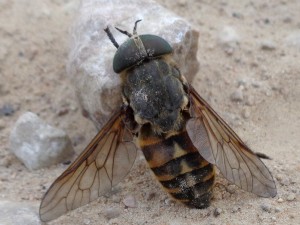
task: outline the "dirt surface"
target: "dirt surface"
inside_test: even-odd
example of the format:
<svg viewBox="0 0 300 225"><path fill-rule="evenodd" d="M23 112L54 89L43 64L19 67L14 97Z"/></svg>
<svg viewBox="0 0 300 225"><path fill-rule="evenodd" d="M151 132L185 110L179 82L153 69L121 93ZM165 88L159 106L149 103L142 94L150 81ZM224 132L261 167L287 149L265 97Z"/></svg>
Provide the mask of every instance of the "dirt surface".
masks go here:
<svg viewBox="0 0 300 225"><path fill-rule="evenodd" d="M215 196L211 206L204 210L189 209L182 205L171 201L152 176L143 157L139 156L131 173L113 192L86 206L82 207L63 216L48 224L154 224L158 225L201 224L300 224L299 207L300 191L300 152L299 148L300 128L300 13L300 2L296 0L277 0L264 2L257 0L233 1L188 1L184 0L170 1L159 0L158 2L191 22L200 32L198 59L201 65L193 84L199 92L236 131L254 151L263 152L273 159L265 162L273 175L278 189L278 194L275 198L265 199L240 190L221 178L215 189ZM77 154L82 150L96 132L91 122L82 117L80 108L77 104L72 87L66 76L65 68L68 52L68 30L73 20L79 1L37 0L0 0L0 108L10 109L10 115L0 115L0 200L6 200L33 204L37 211L42 196L51 183L67 166L62 164L31 172L9 151L9 134L17 118L26 111L32 111L51 124L65 130L72 139ZM218 39L226 27L234 28L238 37L238 45L228 49L221 46ZM124 207L123 200L131 196L136 199L136 207L131 208ZM115 218L107 219L107 208L117 213Z"/></svg>

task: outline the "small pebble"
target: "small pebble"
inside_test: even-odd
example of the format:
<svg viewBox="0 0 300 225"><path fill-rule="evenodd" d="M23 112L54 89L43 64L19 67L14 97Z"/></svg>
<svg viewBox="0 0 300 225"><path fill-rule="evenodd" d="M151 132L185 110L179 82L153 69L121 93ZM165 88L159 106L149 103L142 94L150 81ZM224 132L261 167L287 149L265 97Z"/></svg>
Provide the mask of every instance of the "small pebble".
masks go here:
<svg viewBox="0 0 300 225"><path fill-rule="evenodd" d="M280 198L276 201L279 203L281 203L285 201L281 198Z"/></svg>
<svg viewBox="0 0 300 225"><path fill-rule="evenodd" d="M237 102L238 102L242 101L244 97L243 94L242 90L240 89L238 89L232 93L230 97L231 100Z"/></svg>
<svg viewBox="0 0 300 225"><path fill-rule="evenodd" d="M260 88L261 86L261 84L259 82L255 81L253 81L252 84L253 87L256 88Z"/></svg>
<svg viewBox="0 0 300 225"><path fill-rule="evenodd" d="M281 212L281 209L277 207L274 209L276 213Z"/></svg>
<svg viewBox="0 0 300 225"><path fill-rule="evenodd" d="M296 198L295 194L292 193L288 195L286 199L288 200L286 201L292 201Z"/></svg>
<svg viewBox="0 0 300 225"><path fill-rule="evenodd" d="M248 108L246 108L242 111L242 115L244 119L248 119L250 116L250 112Z"/></svg>
<svg viewBox="0 0 300 225"><path fill-rule="evenodd" d="M271 217L271 220L275 222L276 221L276 217Z"/></svg>
<svg viewBox="0 0 300 225"><path fill-rule="evenodd" d="M232 16L238 19L243 19L244 17L241 13L235 12L234 13L233 11Z"/></svg>
<svg viewBox="0 0 300 225"><path fill-rule="evenodd" d="M235 29L235 28L228 26L226 26L220 31L219 36L219 42L226 54L231 55L232 55L237 48L239 44L239 40L240 38Z"/></svg>
<svg viewBox="0 0 300 225"><path fill-rule="evenodd" d="M108 220L119 217L120 213L121 215L121 210L118 208L108 208L104 210L103 213L104 215Z"/></svg>
<svg viewBox="0 0 300 225"><path fill-rule="evenodd" d="M71 164L71 160L67 160L61 163L64 165L70 165Z"/></svg>
<svg viewBox="0 0 300 225"><path fill-rule="evenodd" d="M272 207L270 205L266 204L262 204L261 207L262 210L266 212L271 213L272 209Z"/></svg>
<svg viewBox="0 0 300 225"><path fill-rule="evenodd" d="M168 199L165 199L165 204L169 206L174 204L176 202L172 199L170 198L166 198Z"/></svg>
<svg viewBox="0 0 300 225"><path fill-rule="evenodd" d="M133 195L129 195L127 196L123 199L124 206L125 205L127 207L132 208L136 208L137 206L137 202L134 196Z"/></svg>
<svg viewBox="0 0 300 225"><path fill-rule="evenodd" d="M14 114L15 110L11 104L4 104L0 109L0 116L10 116Z"/></svg>
<svg viewBox="0 0 300 225"><path fill-rule="evenodd" d="M244 87L248 85L247 82L248 81L244 79L240 79L239 81L238 79L238 87Z"/></svg>
<svg viewBox="0 0 300 225"><path fill-rule="evenodd" d="M226 46L235 47L239 41L239 36L235 28L229 26L225 26L220 32L219 35L219 39L221 43L222 44Z"/></svg>
<svg viewBox="0 0 300 225"><path fill-rule="evenodd" d="M275 178L276 176L276 178L279 182L283 179L284 175L279 173L277 174L276 174Z"/></svg>
<svg viewBox="0 0 300 225"><path fill-rule="evenodd" d="M261 49L264 50L269 50L269 51L277 49L276 48L275 42L274 44L272 41L266 40L267 41L263 41L261 44Z"/></svg>
<svg viewBox="0 0 300 225"><path fill-rule="evenodd" d="M224 211L220 208L215 208L213 215L216 217L217 217Z"/></svg>

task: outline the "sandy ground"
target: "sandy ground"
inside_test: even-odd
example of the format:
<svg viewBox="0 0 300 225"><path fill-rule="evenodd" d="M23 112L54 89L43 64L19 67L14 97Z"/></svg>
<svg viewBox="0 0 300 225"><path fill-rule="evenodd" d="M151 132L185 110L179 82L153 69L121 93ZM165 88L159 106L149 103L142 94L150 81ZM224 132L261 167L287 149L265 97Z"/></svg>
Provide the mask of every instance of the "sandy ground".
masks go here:
<svg viewBox="0 0 300 225"><path fill-rule="evenodd" d="M200 32L198 59L201 65L193 84L202 96L207 99L220 115L230 124L252 149L267 154L273 159L265 162L274 176L278 190L278 195L272 199L261 198L237 189L224 180L215 189L215 197L210 208L203 210L189 209L182 205L169 201L167 196L152 177L143 158L139 157L130 175L110 194L90 204L61 217L49 224L154 224L158 225L201 224L300 224L300 195L300 152L299 148L300 128L300 33L300 0L278 0L262 2L258 0L198 1L193 2L182 0L173 1L159 0L158 2L190 21ZM41 198L52 181L68 166L61 164L31 172L10 152L8 138L12 127L19 116L26 111L32 111L51 124L65 130L72 139L76 152L80 152L96 132L91 122L83 118L70 83L65 74L65 64L68 52L68 30L75 14L78 1L38 0L0 0L0 108L8 104L16 111L10 116L0 115L0 200L7 200L32 204L37 211ZM239 37L239 44L233 52L224 50L218 43L218 38L221 31L226 26L234 27ZM137 201L137 208L126 208L121 200L133 194ZM120 215L108 221L103 210L108 208L120 210ZM217 217L214 213L216 207L220 213ZM233 100L237 94L240 101Z"/></svg>

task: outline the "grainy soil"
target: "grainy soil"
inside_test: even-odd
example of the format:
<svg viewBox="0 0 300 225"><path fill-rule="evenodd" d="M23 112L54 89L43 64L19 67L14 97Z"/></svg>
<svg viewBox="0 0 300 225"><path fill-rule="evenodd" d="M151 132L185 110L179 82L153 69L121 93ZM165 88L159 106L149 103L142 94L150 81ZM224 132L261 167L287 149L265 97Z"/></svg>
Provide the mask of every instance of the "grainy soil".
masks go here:
<svg viewBox="0 0 300 225"><path fill-rule="evenodd" d="M189 209L182 205L171 201L152 176L141 154L128 177L110 193L89 204L63 216L48 224L153 224L157 225L202 224L300 224L299 204L300 184L300 63L300 0L275 0L271 1L247 0L188 1L184 0L171 1L159 0L158 2L181 16L194 25L200 31L198 58L200 62L200 68L193 83L196 89L233 128L254 151L263 152L273 159L264 161L274 176L279 193L275 198L265 199L243 191L220 178L215 188L215 195L211 206L204 210ZM12 154L9 148L9 135L17 118L26 111L32 111L49 123L66 131L71 138L78 154L96 133L94 126L82 116L70 82L67 77L65 67L68 55L69 31L78 6L78 1L38 0L0 0L0 108L7 107L13 110L9 115L0 115L0 201L7 200L33 205L37 214L39 204L44 193L51 183L67 166L63 164L55 165L45 169L30 171ZM219 37L225 27L233 27L238 35L238 45L231 49L224 49L219 43ZM123 199L133 195L137 202L135 209L124 207ZM110 208L121 213L114 218L107 219L107 210Z"/></svg>

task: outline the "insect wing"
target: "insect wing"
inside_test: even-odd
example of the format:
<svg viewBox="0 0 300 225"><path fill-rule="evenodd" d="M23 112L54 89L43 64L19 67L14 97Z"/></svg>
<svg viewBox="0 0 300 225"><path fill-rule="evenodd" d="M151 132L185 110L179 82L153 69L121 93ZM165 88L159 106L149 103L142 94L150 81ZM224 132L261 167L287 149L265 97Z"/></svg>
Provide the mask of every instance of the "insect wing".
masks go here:
<svg viewBox="0 0 300 225"><path fill-rule="evenodd" d="M263 197L273 197L277 194L275 183L271 174L268 169L255 153L250 150L230 127L226 123L198 94L190 85L190 98L191 104L190 113L192 118L187 121L186 128L189 136L194 145L202 156L209 162L216 165L224 176L224 177L244 190L251 192Z"/></svg>
<svg viewBox="0 0 300 225"><path fill-rule="evenodd" d="M101 195L108 191L115 185L121 181L129 172L133 164L136 157L136 147L133 141L133 135L126 127L123 121L124 114L120 112L113 116L103 129L99 132L87 147L62 175L58 177L48 190L43 199L40 208L40 217L42 221L49 221L58 217L70 210L72 210L88 203L96 199Z"/></svg>

